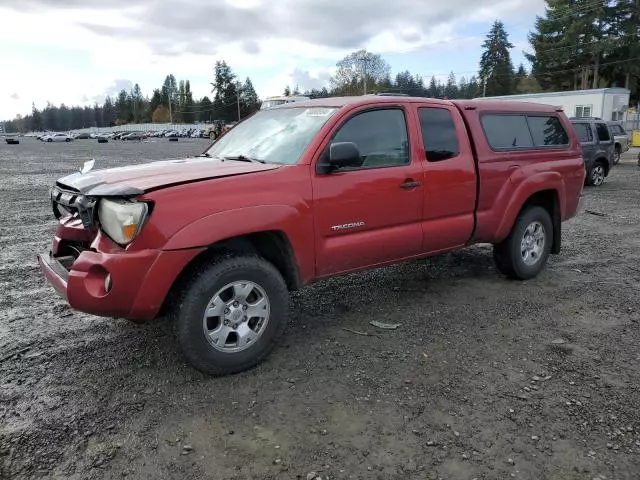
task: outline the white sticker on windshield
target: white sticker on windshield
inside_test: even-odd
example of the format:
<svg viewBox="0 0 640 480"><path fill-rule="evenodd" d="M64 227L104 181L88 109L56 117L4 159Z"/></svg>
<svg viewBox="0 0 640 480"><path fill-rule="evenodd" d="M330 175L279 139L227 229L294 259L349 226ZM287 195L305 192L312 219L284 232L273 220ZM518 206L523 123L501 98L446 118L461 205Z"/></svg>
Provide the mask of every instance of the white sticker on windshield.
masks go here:
<svg viewBox="0 0 640 480"><path fill-rule="evenodd" d="M309 109L304 110L303 115L316 117L323 117L331 115L333 113L334 109L326 108L309 108Z"/></svg>

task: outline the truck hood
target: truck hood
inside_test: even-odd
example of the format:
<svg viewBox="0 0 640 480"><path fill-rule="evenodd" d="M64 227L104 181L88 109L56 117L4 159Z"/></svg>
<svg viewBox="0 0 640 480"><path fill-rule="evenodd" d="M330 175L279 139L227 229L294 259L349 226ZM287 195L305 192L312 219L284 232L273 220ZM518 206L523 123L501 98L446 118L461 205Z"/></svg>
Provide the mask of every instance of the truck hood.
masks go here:
<svg viewBox="0 0 640 480"><path fill-rule="evenodd" d="M278 164L265 164L200 157L176 160L158 161L137 165L92 171L85 173L78 172L59 179L57 183L59 187L71 189L87 195L98 196L133 196L161 188L216 178L248 174L280 168Z"/></svg>

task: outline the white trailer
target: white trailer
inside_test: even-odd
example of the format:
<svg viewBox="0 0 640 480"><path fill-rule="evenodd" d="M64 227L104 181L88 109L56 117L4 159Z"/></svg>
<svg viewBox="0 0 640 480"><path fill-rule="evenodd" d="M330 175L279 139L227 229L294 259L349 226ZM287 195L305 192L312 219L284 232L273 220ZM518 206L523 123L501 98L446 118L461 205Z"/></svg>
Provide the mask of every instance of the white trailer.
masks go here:
<svg viewBox="0 0 640 480"><path fill-rule="evenodd" d="M557 92L548 92L477 98L481 100L507 100L540 103L561 107L568 117L596 117L606 121L622 121L629 105L630 90L623 88L602 88L597 89Z"/></svg>

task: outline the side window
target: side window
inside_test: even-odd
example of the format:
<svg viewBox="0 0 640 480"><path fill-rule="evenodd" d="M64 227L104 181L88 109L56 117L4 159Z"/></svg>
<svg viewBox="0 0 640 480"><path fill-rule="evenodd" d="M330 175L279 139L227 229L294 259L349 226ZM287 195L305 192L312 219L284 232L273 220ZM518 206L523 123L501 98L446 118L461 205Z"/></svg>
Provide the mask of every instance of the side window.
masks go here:
<svg viewBox="0 0 640 480"><path fill-rule="evenodd" d="M426 108L419 108L418 112L426 158L428 161L433 162L445 160L456 157L459 153L459 143L454 122L450 111L446 109L440 108L424 107Z"/></svg>
<svg viewBox="0 0 640 480"><path fill-rule="evenodd" d="M569 144L569 139L567 133L558 118L554 116L527 116L535 147L536 146L565 146Z"/></svg>
<svg viewBox="0 0 640 480"><path fill-rule="evenodd" d="M486 114L481 117L481 122L485 135L490 146L494 149L515 149L533 147L533 140L531 136L525 115L497 114Z"/></svg>
<svg viewBox="0 0 640 480"><path fill-rule="evenodd" d="M581 143L582 142L593 142L593 135L589 124L585 123L573 123L574 129Z"/></svg>
<svg viewBox="0 0 640 480"><path fill-rule="evenodd" d="M332 143L343 142L354 142L360 151L361 161L359 168L369 168L409 164L409 158L408 137L404 112L398 108L375 110L357 114L346 122L333 137Z"/></svg>
<svg viewBox="0 0 640 480"><path fill-rule="evenodd" d="M611 141L611 138L609 130L606 124L601 123L597 123L596 126L596 130L599 142L607 142Z"/></svg>
<svg viewBox="0 0 640 480"><path fill-rule="evenodd" d="M620 125L614 124L615 125L610 125L610 128L614 136L615 135L624 135L625 133Z"/></svg>

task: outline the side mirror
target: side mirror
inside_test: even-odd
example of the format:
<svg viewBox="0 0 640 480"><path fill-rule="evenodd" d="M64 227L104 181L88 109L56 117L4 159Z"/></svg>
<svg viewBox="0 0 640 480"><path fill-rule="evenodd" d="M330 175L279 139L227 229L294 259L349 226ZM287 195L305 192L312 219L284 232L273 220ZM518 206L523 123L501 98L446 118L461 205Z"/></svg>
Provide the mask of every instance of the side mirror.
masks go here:
<svg viewBox="0 0 640 480"><path fill-rule="evenodd" d="M357 167L361 165L361 158L359 150L355 143L351 142L339 142L330 144L329 159L329 165L334 168Z"/></svg>

